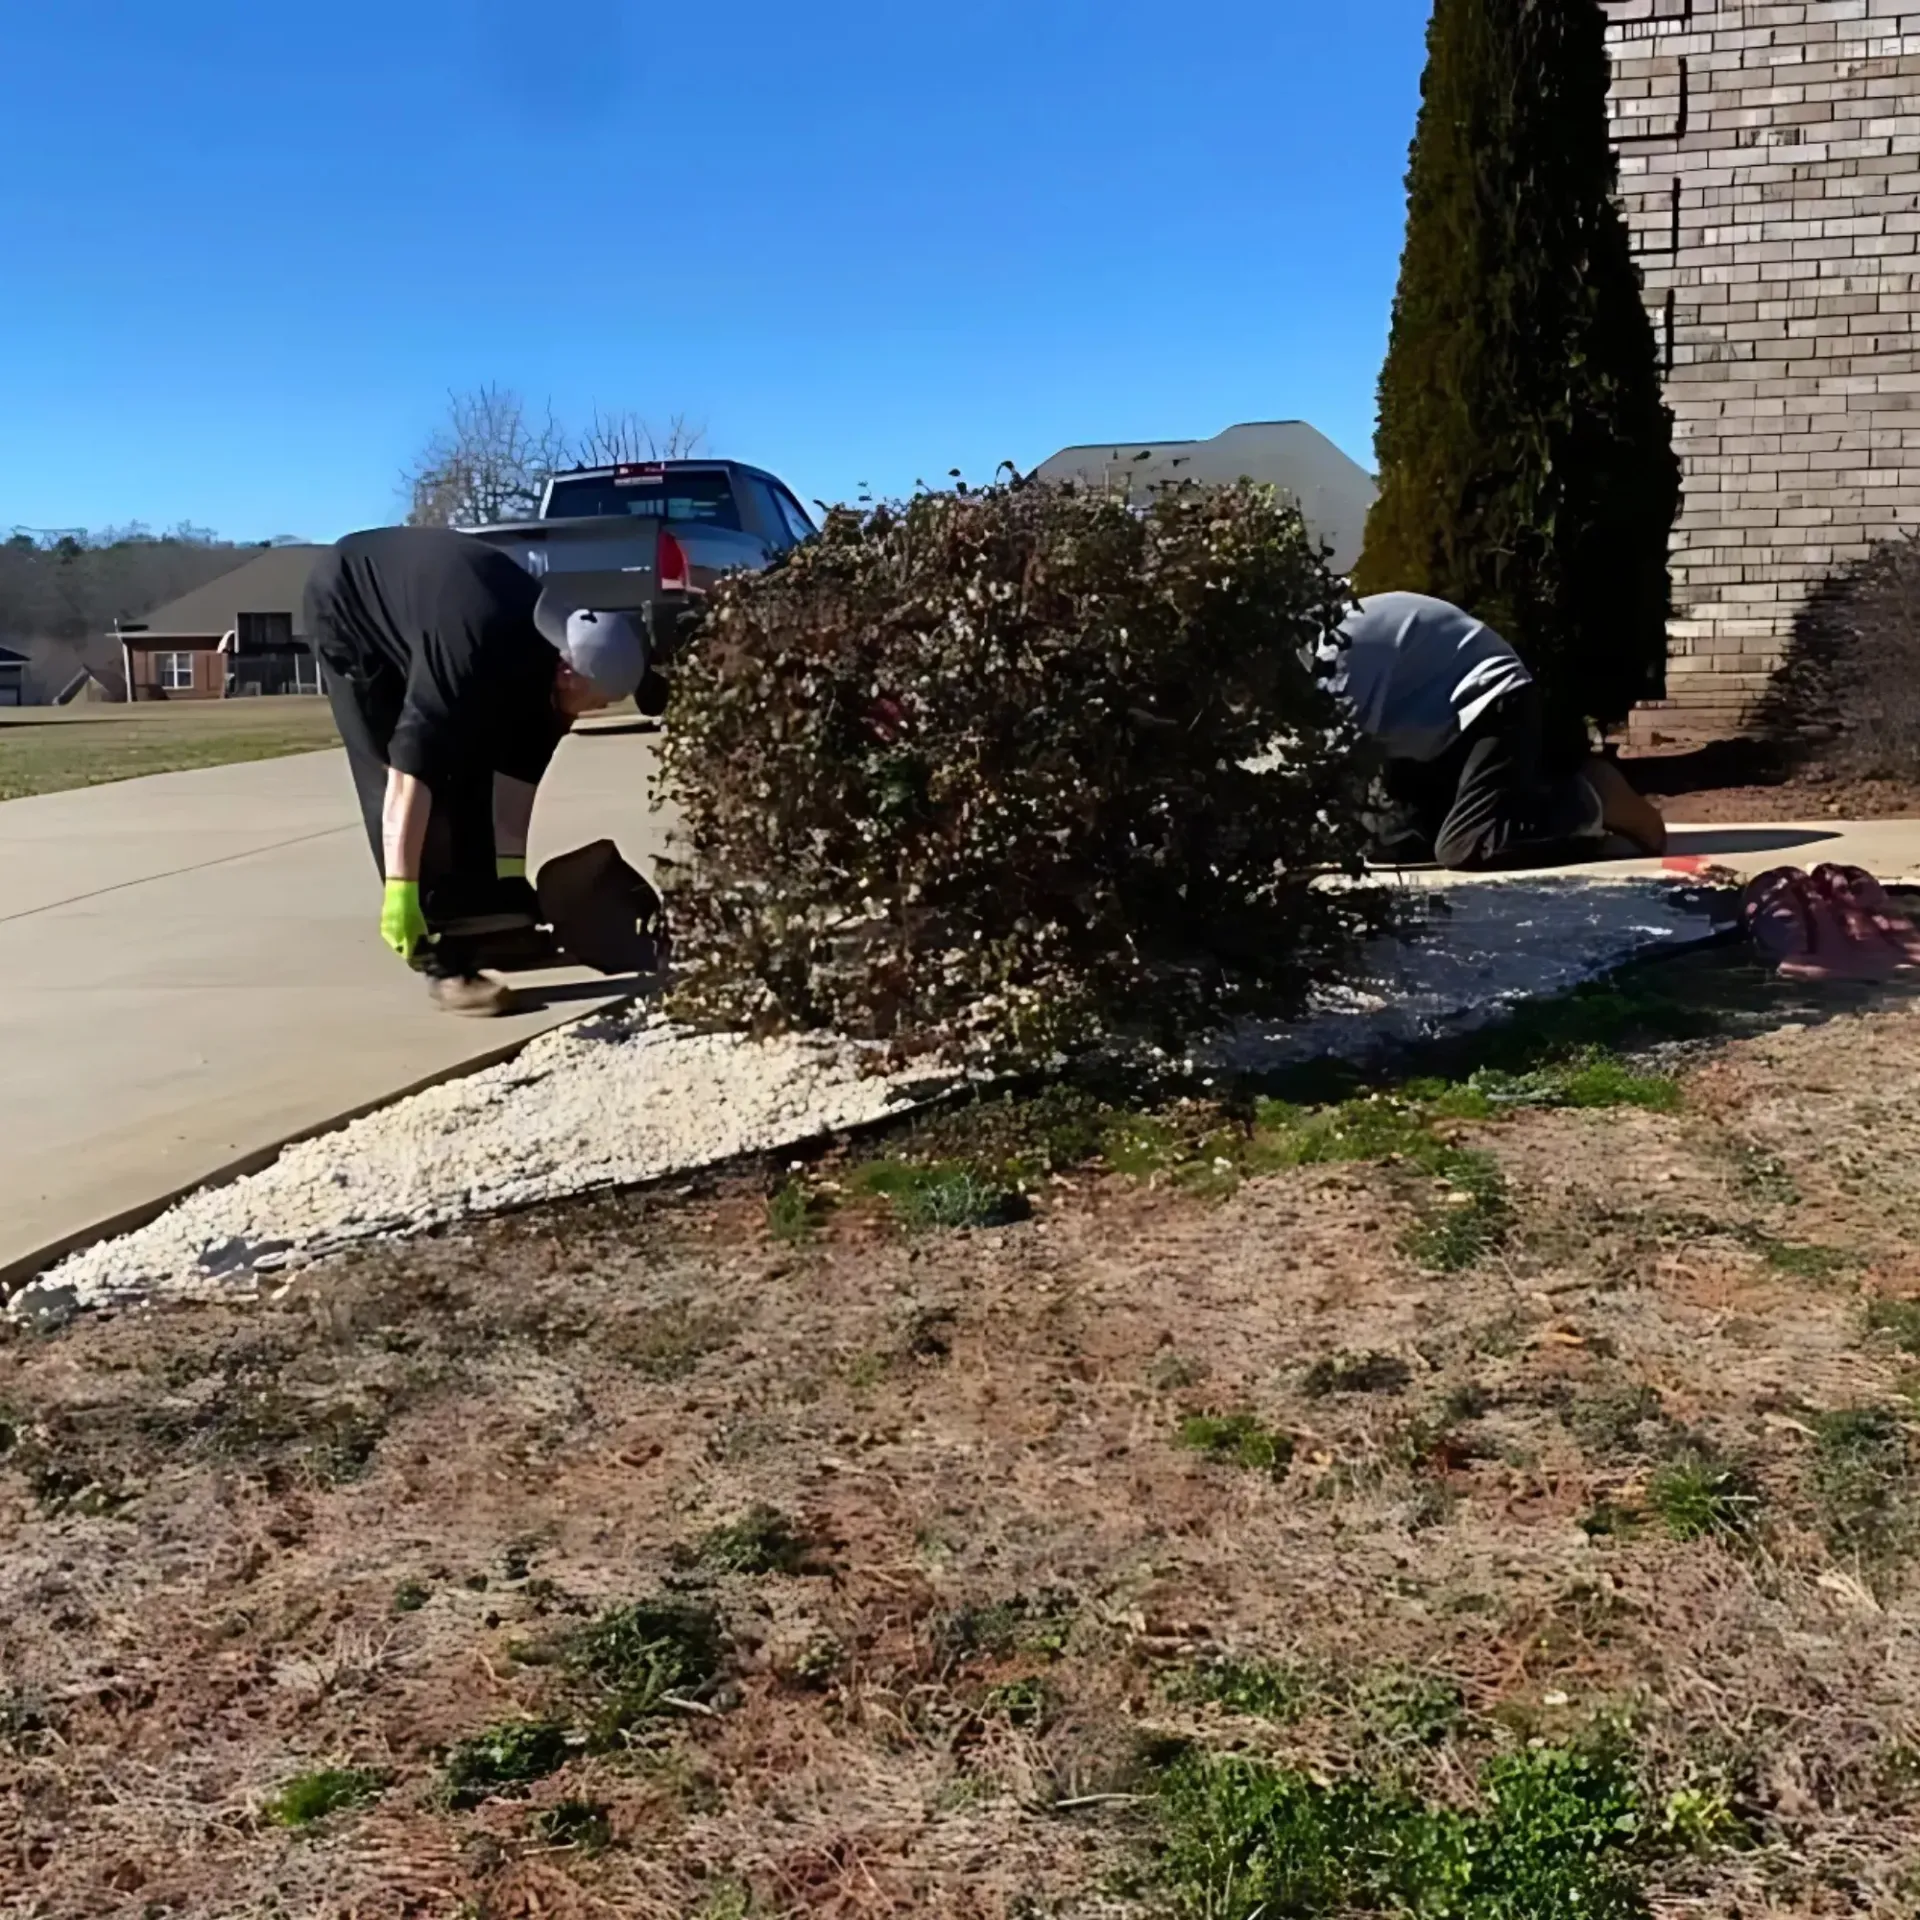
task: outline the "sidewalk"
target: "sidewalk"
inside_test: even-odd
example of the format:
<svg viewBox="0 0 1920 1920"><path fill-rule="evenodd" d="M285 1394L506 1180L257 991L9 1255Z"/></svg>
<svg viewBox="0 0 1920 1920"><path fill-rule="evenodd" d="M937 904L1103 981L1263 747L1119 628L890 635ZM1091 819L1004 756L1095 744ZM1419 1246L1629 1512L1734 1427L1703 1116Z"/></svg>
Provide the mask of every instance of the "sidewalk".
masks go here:
<svg viewBox="0 0 1920 1920"><path fill-rule="evenodd" d="M501 1053L615 995L620 985L577 969L530 977L539 1008L494 1022L442 1016L377 939L378 889L342 754L330 752L157 776L0 804L0 1285L20 1278L20 1263L257 1158L284 1140ZM645 734L595 733L567 740L543 791L533 830L534 859L607 835L645 868L660 836L647 804L653 751Z"/></svg>

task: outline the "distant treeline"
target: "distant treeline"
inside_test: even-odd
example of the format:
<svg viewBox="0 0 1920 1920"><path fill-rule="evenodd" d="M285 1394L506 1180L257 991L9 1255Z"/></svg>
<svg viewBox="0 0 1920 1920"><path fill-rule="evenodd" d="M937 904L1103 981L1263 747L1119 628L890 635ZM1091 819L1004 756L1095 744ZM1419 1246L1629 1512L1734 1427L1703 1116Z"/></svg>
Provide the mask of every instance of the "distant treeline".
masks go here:
<svg viewBox="0 0 1920 1920"><path fill-rule="evenodd" d="M159 535L139 525L88 532L37 533L19 530L0 543L0 643L31 658L30 698L50 699L86 664L119 693L123 661L110 635L115 620L131 621L228 573L276 541L239 544L187 524Z"/></svg>

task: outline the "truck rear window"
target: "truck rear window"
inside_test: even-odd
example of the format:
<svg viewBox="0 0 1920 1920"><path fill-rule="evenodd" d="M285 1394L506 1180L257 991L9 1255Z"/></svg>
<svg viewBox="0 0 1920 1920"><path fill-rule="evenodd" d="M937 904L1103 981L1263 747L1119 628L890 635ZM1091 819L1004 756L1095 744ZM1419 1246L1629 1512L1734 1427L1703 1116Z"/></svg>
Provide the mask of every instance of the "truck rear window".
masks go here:
<svg viewBox="0 0 1920 1920"><path fill-rule="evenodd" d="M742 529L729 474L724 471L670 471L660 475L621 481L609 476L560 477L554 481L544 518L602 517L645 517L674 522L697 522L735 530Z"/></svg>

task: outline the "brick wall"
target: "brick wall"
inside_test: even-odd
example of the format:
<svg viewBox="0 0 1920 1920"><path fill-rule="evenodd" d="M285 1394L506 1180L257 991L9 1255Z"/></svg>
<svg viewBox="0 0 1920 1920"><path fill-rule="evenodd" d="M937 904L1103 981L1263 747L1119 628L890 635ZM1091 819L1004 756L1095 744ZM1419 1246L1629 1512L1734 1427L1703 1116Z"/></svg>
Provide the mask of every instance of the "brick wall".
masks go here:
<svg viewBox="0 0 1920 1920"><path fill-rule="evenodd" d="M1814 586L1920 513L1920 0L1604 0L1615 64L1614 109L1624 197L1664 357L1686 475L1686 499L1675 543L1675 603L1668 691L1672 717L1700 727L1736 726L1765 682Z"/></svg>

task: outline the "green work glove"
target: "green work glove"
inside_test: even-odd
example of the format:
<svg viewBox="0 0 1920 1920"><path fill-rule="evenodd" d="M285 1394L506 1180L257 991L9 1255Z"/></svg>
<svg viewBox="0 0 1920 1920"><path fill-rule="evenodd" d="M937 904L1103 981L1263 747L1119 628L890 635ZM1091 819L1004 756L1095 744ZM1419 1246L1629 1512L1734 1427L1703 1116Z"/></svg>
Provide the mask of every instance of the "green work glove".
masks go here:
<svg viewBox="0 0 1920 1920"><path fill-rule="evenodd" d="M419 882L390 878L386 883L380 926L382 940L400 957L412 964L431 938L421 904Z"/></svg>

